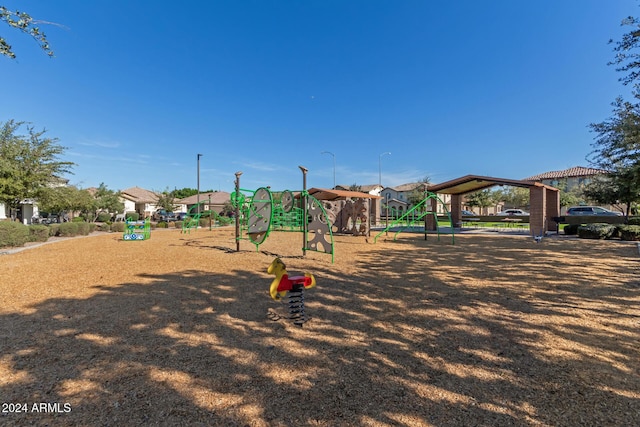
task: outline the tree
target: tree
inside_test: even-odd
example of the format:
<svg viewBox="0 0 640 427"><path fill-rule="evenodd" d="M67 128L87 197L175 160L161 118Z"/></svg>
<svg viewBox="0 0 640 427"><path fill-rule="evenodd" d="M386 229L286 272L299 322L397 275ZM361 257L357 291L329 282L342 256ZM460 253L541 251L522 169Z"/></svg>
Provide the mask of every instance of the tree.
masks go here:
<svg viewBox="0 0 640 427"><path fill-rule="evenodd" d="M59 156L65 152L66 148L59 145L57 138L44 138L45 130L37 132L30 126L26 126L27 135L16 134L25 123L10 120L4 124L0 123L0 201L10 208L17 208L21 200L26 198L37 199L48 189L58 186L63 174L70 173L74 163L60 160Z"/></svg>
<svg viewBox="0 0 640 427"><path fill-rule="evenodd" d="M407 199L410 204L414 206L419 204L426 198L426 194L429 184L431 184L430 177L426 176L421 180L420 180L414 189L407 195Z"/></svg>
<svg viewBox="0 0 640 427"><path fill-rule="evenodd" d="M607 178L593 181L585 191L588 196L602 203L618 204L622 203L627 205L626 214L628 216L631 205L640 201L640 103L633 104L618 97L613 104L613 116L607 120L590 125L591 131L596 133L595 141L592 145L593 150L588 157L589 162L599 168L609 171ZM604 199L611 200L615 197L616 201L610 202Z"/></svg>
<svg viewBox="0 0 640 427"><path fill-rule="evenodd" d="M102 211L110 213L124 213L124 203L120 199L120 192L108 189L104 183L100 183L100 184L94 195L95 199L95 207L98 211Z"/></svg>
<svg viewBox="0 0 640 427"><path fill-rule="evenodd" d="M183 188L181 189L174 189L173 192L175 198L180 199L192 196L197 194L199 190L192 188Z"/></svg>
<svg viewBox="0 0 640 427"><path fill-rule="evenodd" d="M465 197L467 205L473 207L479 207L483 210L488 207L492 206L494 203L494 199L493 194L490 190L486 189L486 190L477 191L469 194Z"/></svg>
<svg viewBox="0 0 640 427"><path fill-rule="evenodd" d="M502 189L494 190L492 200L498 200L504 202L505 207L512 208L527 208L530 203L530 192L528 188L517 187L513 187L509 186L509 187Z"/></svg>
<svg viewBox="0 0 640 427"><path fill-rule="evenodd" d="M349 188L350 192L351 191L361 192L362 191L362 187L356 183L353 183Z"/></svg>
<svg viewBox="0 0 640 427"><path fill-rule="evenodd" d="M44 191L38 201L40 209L45 212L51 212L55 213L66 212L81 212L87 218L93 218L96 208L96 199L92 196L90 192L85 189L79 189L74 186L58 186L60 187L49 188Z"/></svg>
<svg viewBox="0 0 640 427"><path fill-rule="evenodd" d="M229 217L233 216L235 212L235 208L230 200L224 202L224 204L221 211L221 215Z"/></svg>
<svg viewBox="0 0 640 427"><path fill-rule="evenodd" d="M160 208L165 210L169 212L173 212L175 205L175 201L174 192L167 189L166 190L158 194L158 199L156 205Z"/></svg>
<svg viewBox="0 0 640 427"><path fill-rule="evenodd" d="M36 21L31 16L26 13L18 11L13 12L8 10L4 6L0 6L0 21L4 21L9 26L17 29L22 32L31 36L36 41L49 57L53 57L54 54L50 47L45 34L36 25L44 21ZM0 37L0 54L7 56L12 59L17 58L11 47L3 37Z"/></svg>
<svg viewBox="0 0 640 427"><path fill-rule="evenodd" d="M568 183L566 179L563 179L558 182L558 184L554 186L560 190L560 207L573 206L586 203L587 202L586 197L584 193L584 185L580 184L569 189L568 188Z"/></svg>

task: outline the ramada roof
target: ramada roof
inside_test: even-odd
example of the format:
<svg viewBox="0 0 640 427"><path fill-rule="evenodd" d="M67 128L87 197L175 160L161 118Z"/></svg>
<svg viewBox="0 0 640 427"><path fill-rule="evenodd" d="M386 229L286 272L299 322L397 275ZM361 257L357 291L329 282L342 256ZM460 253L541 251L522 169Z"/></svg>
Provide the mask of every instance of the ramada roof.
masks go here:
<svg viewBox="0 0 640 427"><path fill-rule="evenodd" d="M530 181L537 181L553 179L560 179L574 177L580 177L607 174L608 171L601 169L591 168L578 166L570 168L564 170L547 172L529 177L523 180Z"/></svg>

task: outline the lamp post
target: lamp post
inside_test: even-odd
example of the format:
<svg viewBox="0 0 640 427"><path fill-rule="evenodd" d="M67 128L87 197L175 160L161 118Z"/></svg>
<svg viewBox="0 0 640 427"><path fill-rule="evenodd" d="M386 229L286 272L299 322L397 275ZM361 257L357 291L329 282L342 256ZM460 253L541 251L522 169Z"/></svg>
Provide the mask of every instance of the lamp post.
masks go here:
<svg viewBox="0 0 640 427"><path fill-rule="evenodd" d="M235 206L235 232L236 248L236 252L240 252L240 209L241 211L240 202L240 197L239 199L240 191L240 177L243 172L238 170L235 174L236 179L235 180L235 192L233 196L235 198L234 202Z"/></svg>
<svg viewBox="0 0 640 427"><path fill-rule="evenodd" d="M334 153L327 151L322 151L321 154L330 154L333 158L333 189L337 188L336 187L336 166L335 157Z"/></svg>
<svg viewBox="0 0 640 427"><path fill-rule="evenodd" d="M201 213L200 212L200 204L199 206L200 200L200 158L204 155L200 154L197 154L197 214Z"/></svg>
<svg viewBox="0 0 640 427"><path fill-rule="evenodd" d="M303 189L301 194L301 198L303 205L303 241L303 256L306 256L306 252L307 248L306 245L307 241L308 221L308 205L307 182L307 177L308 169L303 166L298 166L303 175Z"/></svg>
<svg viewBox="0 0 640 427"><path fill-rule="evenodd" d="M392 153L390 152L384 152L379 155L379 185L381 188L381 159L383 155L389 155Z"/></svg>

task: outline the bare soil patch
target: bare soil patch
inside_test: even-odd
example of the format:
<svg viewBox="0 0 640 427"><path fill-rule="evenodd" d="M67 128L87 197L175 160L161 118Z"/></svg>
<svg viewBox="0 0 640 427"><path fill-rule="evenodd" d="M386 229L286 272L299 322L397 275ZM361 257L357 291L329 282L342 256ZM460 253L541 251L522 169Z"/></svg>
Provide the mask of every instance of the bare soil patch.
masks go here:
<svg viewBox="0 0 640 427"><path fill-rule="evenodd" d="M0 425L34 425L337 426L483 426L506 425L559 426L640 425L640 259L635 243L548 238L539 244L523 236L458 235L453 246L450 237L400 235L398 240L367 243L363 237L337 236L335 264L327 254L311 252L301 257L302 237L299 233L273 233L258 250L245 240L237 253L232 228L182 234L177 230L154 230L148 241L124 241L118 233L66 240L0 257L0 393ZM270 299L268 291L272 278L265 270L276 254L282 257L290 274L313 271L319 286L305 292L306 311L313 318L300 329L286 319L270 320L269 311L286 316L286 306ZM17 403L27 412L10 413Z"/></svg>

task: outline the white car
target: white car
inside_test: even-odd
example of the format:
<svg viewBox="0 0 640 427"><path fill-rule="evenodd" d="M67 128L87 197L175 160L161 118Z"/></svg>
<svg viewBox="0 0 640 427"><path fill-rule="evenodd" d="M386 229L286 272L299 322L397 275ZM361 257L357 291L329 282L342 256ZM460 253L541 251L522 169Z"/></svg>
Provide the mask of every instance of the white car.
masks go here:
<svg viewBox="0 0 640 427"><path fill-rule="evenodd" d="M520 209L507 209L503 211L496 214L496 215L501 216L529 216L530 214Z"/></svg>

